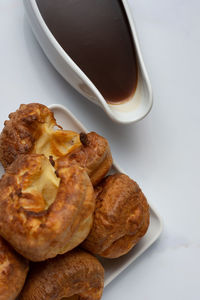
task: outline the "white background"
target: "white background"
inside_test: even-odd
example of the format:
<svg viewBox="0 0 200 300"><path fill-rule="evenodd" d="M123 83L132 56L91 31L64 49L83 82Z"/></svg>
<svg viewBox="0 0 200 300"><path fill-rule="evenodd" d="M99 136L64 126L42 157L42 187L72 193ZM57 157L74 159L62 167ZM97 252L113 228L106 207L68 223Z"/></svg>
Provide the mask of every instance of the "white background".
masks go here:
<svg viewBox="0 0 200 300"><path fill-rule="evenodd" d="M0 127L3 128L3 122L11 111L15 111L20 103L26 103L36 101L46 104L59 103L65 105L89 130L93 130L105 136L109 140L114 158L125 171L140 184L149 201L158 211L164 219L164 231L159 241L155 244L105 289L103 300L120 300L124 299L145 300L189 300L200 300L200 295L198 286L200 278L200 93L200 0L129 0L138 32L144 58L151 80L154 96L154 103L152 111L144 120L132 125L122 125L116 124L109 120L102 110L86 100L68 85L56 72L46 58L32 34L24 15L24 8L21 0L0 0Z"/></svg>

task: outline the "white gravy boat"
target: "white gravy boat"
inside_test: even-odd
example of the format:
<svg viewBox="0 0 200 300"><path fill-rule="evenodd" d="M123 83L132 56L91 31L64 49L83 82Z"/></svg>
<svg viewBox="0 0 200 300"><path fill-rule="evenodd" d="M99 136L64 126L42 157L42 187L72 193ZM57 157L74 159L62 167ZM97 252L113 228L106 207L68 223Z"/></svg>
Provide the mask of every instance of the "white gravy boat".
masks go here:
<svg viewBox="0 0 200 300"><path fill-rule="evenodd" d="M64 50L57 41L47 26L41 15L35 0L24 0L24 5L33 31L39 43L49 60L60 74L79 92L88 99L103 109L112 120L121 123L126 124L137 121L145 117L149 112L152 106L152 91L148 75L145 67L140 48L134 23L126 0L121 0L123 4L127 16L134 41L138 65L138 81L136 91L129 101L119 104L108 104L102 95L92 82L86 75Z"/></svg>

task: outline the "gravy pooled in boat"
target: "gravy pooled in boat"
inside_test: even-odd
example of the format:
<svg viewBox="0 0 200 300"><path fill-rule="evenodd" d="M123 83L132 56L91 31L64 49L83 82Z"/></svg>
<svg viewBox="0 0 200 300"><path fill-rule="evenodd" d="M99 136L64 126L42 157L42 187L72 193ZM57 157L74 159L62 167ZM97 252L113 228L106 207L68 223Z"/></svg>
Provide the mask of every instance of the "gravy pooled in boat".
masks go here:
<svg viewBox="0 0 200 300"><path fill-rule="evenodd" d="M66 52L95 85L107 102L115 104L128 100L134 94L137 84L138 71L134 44L130 28L124 8L121 0L36 0L41 14L48 27L58 42Z"/></svg>

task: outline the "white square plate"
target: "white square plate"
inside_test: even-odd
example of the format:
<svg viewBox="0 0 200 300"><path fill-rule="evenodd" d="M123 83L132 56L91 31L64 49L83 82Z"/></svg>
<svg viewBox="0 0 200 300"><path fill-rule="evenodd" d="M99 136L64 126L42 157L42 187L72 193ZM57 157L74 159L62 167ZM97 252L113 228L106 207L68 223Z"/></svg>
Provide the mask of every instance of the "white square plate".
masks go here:
<svg viewBox="0 0 200 300"><path fill-rule="evenodd" d="M146 250L157 240L160 235L162 231L162 221L160 217L157 212L153 209L150 204L150 225L146 234L134 248L127 254L117 259L100 259L104 267L105 271L105 286L106 286L134 261L138 257ZM73 130L79 132L88 132L86 128L73 116L73 114L64 107L60 105L52 105L48 107L54 112L54 114L56 119L59 125L61 125L64 129L69 130ZM119 166L114 162L112 170L114 172L123 172Z"/></svg>
<svg viewBox="0 0 200 300"><path fill-rule="evenodd" d="M158 213L153 209L150 204L150 224L148 230L146 234L134 248L127 254L117 259L109 259L99 258L105 270L105 287L113 280L125 269L156 241L159 237L162 231L162 221ZM58 124L62 126L65 130L73 130L79 132L88 132L86 128L75 118L71 112L64 107L60 105L55 104L48 107L53 111ZM114 162L111 172L120 172L124 173L120 167ZM3 169L0 164L0 177L3 173Z"/></svg>

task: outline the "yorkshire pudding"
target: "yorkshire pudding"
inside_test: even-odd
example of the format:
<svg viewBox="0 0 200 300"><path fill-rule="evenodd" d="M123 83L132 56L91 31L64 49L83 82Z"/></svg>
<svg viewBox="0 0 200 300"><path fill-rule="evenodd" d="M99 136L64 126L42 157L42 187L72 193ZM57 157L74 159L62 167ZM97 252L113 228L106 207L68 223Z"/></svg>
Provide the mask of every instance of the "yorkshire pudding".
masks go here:
<svg viewBox="0 0 200 300"><path fill-rule="evenodd" d="M146 198L137 184L126 175L118 173L107 177L103 181L95 190L96 196L96 207L94 215L94 220L92 229L89 235L82 245L86 249L92 253L109 258L117 258L127 253L139 240L146 232L149 224L149 207Z"/></svg>
<svg viewBox="0 0 200 300"><path fill-rule="evenodd" d="M99 261L90 254L82 250L76 249L63 255L40 263L34 264L31 269L27 280L23 290L18 300L68 300L74 299L79 300L99 300L102 294L104 285L104 270Z"/></svg>
<svg viewBox="0 0 200 300"><path fill-rule="evenodd" d="M49 258L54 257L58 254L62 254L72 249L82 242L88 234L92 225L95 202L93 187L86 171L77 165L61 168L56 173L54 168L49 161L44 155L32 154L20 155L7 169L5 174L0 181L0 234L22 255L32 261L41 261Z"/></svg>
<svg viewBox="0 0 200 300"><path fill-rule="evenodd" d="M103 137L94 132L87 133L89 134L81 133L80 136L80 140L82 145L71 151L65 156L60 158L56 162L57 168L64 166L78 163L81 167L85 168L90 178L93 185L97 185L103 178L108 172L112 165L112 157L109 145L107 140Z"/></svg>
<svg viewBox="0 0 200 300"><path fill-rule="evenodd" d="M0 136L0 161L5 168L15 160L17 155L22 154L34 153L39 154L43 154L48 157L51 156L55 159L66 154L70 151L81 145L80 141L79 134L72 131L59 130L55 130L54 127L62 128L57 124L52 112L44 105L37 103L32 103L30 104L22 104L17 111L9 115L9 120L5 121L3 130Z"/></svg>
<svg viewBox="0 0 200 300"><path fill-rule="evenodd" d="M0 237L0 300L15 300L16 298L19 294L23 287L28 271L29 267L28 266L28 261L23 258L19 255Z"/></svg>

